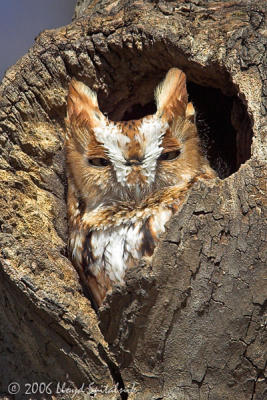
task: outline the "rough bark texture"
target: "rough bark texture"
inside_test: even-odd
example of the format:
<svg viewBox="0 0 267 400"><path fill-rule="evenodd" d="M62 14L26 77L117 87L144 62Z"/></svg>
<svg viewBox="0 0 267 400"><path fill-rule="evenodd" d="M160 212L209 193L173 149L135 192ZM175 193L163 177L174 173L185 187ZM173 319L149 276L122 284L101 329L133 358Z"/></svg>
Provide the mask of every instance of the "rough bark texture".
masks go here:
<svg viewBox="0 0 267 400"><path fill-rule="evenodd" d="M0 243L1 249L0 268L0 392L3 397L8 394L8 385L13 381L20 382L21 390L16 399L25 398L25 383L50 382L55 395L57 382L65 382L67 387L85 385L84 392L74 397L84 399L87 384L103 392L105 387L112 389L116 384L129 390L129 399L238 400L262 400L267 398L266 373L266 281L266 164L267 64L266 60L267 28L266 22L267 8L265 1L152 1L101 0L79 2L73 24L56 30L43 32L27 55L8 71L0 87L1 102L0 121ZM198 123L207 155L221 177L206 185L202 183L195 185L181 211L173 218L150 266L142 260L138 267L128 271L125 286L116 288L97 317L81 289L76 272L66 257L67 228L65 206L66 185L63 152L65 107L68 82L73 76L97 90L101 107L112 119L133 118L153 110L153 89L172 65L185 70L189 80L189 92L199 111ZM97 393L96 398L119 399L118 393ZM62 391L57 394L64 398L71 397Z"/></svg>

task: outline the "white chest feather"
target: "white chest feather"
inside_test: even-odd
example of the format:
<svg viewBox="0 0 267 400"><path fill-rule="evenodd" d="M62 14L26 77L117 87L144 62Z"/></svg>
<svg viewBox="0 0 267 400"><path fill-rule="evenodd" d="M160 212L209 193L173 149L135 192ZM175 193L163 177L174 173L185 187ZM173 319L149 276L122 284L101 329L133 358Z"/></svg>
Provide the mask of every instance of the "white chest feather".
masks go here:
<svg viewBox="0 0 267 400"><path fill-rule="evenodd" d="M135 264L140 258L146 254L152 254L160 234L164 232L166 222L171 218L172 212L170 209L162 207L145 221L141 220L124 224L103 230L97 230L93 231L88 235L78 232L70 239L70 245L72 252L72 257L75 263L81 266L89 268L91 274L98 276L102 271L106 274L112 282L123 283L126 269Z"/></svg>
<svg viewBox="0 0 267 400"><path fill-rule="evenodd" d="M132 226L123 225L118 227L102 231L94 231L91 238L92 252L95 258L94 262L90 267L92 273L96 276L103 268L111 281L122 283L127 266L130 258L139 259L141 256L141 245L143 237L143 233L141 231L141 225Z"/></svg>

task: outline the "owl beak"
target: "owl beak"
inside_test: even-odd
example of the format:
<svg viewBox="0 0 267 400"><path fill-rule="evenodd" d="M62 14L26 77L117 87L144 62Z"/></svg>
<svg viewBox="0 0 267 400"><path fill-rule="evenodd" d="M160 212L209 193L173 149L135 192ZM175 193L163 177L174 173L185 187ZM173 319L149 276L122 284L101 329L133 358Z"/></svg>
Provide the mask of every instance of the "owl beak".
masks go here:
<svg viewBox="0 0 267 400"><path fill-rule="evenodd" d="M131 160L127 160L126 165L127 166L140 166L142 164L142 160L138 159L129 159Z"/></svg>

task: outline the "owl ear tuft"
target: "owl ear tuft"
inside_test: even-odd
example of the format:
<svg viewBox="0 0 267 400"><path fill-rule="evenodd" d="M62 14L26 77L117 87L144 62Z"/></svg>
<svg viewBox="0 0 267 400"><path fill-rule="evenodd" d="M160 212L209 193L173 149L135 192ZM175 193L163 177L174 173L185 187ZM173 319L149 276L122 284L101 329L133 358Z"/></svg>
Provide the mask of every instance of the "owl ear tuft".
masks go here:
<svg viewBox="0 0 267 400"><path fill-rule="evenodd" d="M68 96L67 103L67 114L66 121L67 125L86 125L90 128L94 128L99 124L101 120L105 119L104 115L103 115L99 109L97 98L97 94L83 83L78 81L73 78L70 83Z"/></svg>
<svg viewBox="0 0 267 400"><path fill-rule="evenodd" d="M192 122L195 123L195 110L193 105L191 102L187 104L186 111L186 118Z"/></svg>
<svg viewBox="0 0 267 400"><path fill-rule="evenodd" d="M165 79L159 84L155 91L155 98L157 106L157 114L169 122L177 116L185 116L188 102L188 96L186 86L186 75L180 70L176 68L171 68L166 75Z"/></svg>

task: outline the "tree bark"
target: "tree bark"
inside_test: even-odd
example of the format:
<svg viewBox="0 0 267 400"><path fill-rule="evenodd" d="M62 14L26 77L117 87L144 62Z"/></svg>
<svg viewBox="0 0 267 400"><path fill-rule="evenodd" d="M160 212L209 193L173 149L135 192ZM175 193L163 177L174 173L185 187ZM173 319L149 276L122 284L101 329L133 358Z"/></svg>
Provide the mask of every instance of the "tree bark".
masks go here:
<svg viewBox="0 0 267 400"><path fill-rule="evenodd" d="M51 384L44 398L70 398L74 394L64 392L64 388L82 388L75 398L83 398L97 389L96 399L126 399L130 399L203 400L246 399L261 400L267 398L266 372L266 239L266 162L267 64L266 60L267 28L266 24L267 6L265 1L210 1L198 0L176 1L100 0L79 2L73 23L60 29L42 32L33 47L5 76L0 87L0 247L1 300L0 319L0 391L2 398L8 395L8 385L15 381L21 385L16 399L25 398L26 389L33 390L32 382ZM125 285L114 289L97 316L81 288L76 272L67 257L66 182L64 167L64 122L68 82L75 77L97 90L101 109L112 119L136 118L153 110L153 89L173 65L184 70L189 80L188 91L198 111L197 122L205 151L220 178L206 184L200 182L194 186L180 212L171 220L150 264L141 259L139 266L128 271ZM116 387L123 389L121 397Z"/></svg>

